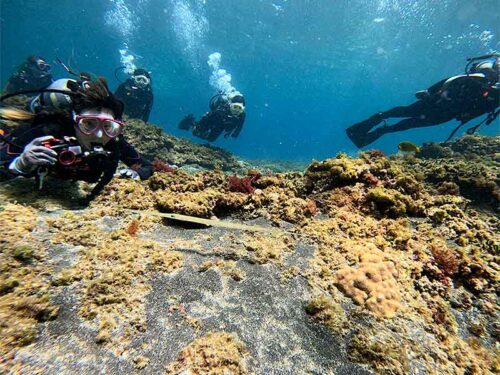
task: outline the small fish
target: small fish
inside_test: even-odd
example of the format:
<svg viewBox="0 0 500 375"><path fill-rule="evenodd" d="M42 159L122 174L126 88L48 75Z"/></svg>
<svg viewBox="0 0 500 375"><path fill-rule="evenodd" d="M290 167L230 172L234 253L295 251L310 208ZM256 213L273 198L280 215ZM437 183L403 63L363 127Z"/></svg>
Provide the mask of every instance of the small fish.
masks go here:
<svg viewBox="0 0 500 375"><path fill-rule="evenodd" d="M420 148L413 143L409 141L402 141L398 146L398 150L399 150L403 152L413 152L417 153L420 152Z"/></svg>

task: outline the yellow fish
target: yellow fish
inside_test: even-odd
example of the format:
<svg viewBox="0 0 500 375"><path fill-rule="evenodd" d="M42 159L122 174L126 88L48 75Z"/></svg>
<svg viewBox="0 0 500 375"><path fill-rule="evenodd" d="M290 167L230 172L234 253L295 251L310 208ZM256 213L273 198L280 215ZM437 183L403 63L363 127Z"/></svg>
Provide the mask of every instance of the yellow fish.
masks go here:
<svg viewBox="0 0 500 375"><path fill-rule="evenodd" d="M398 150L399 150L403 152L413 152L417 153L420 152L420 148L413 143L409 141L402 141L398 146Z"/></svg>

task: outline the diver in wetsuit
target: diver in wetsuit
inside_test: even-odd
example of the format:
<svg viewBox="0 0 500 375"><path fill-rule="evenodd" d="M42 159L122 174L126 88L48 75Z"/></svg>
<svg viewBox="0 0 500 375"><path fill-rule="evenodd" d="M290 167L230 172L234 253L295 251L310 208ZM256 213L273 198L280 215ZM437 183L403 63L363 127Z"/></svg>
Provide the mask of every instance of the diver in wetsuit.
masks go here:
<svg viewBox="0 0 500 375"><path fill-rule="evenodd" d="M40 95L32 101L37 105L31 105L31 112L9 107L0 107L0 117L4 120L19 121L19 125L7 134L2 134L0 138L0 177L11 178L18 176L29 178L34 177L40 190L45 175L50 174L59 179L68 179L76 181L84 181L96 184L88 199L94 198L111 180L117 171L120 160L128 167L118 170L120 176L136 180L149 178L154 172L151 163L140 155L123 137L123 129L126 125L122 121L123 103L111 93L104 78L88 81L77 81L69 79L58 80L46 89L40 90ZM6 95L1 97L2 101L10 95Z"/></svg>
<svg viewBox="0 0 500 375"><path fill-rule="evenodd" d="M3 93L7 94L20 91L41 89L47 87L52 83L51 66L41 56L33 55L28 57L26 61L19 66L9 79Z"/></svg>
<svg viewBox="0 0 500 375"><path fill-rule="evenodd" d="M227 138L230 136L236 138L241 131L246 117L245 108L245 100L242 94L236 91L225 94L218 94L212 98L209 104L210 111L204 114L200 120L197 122L192 114L185 117L179 124L179 128L185 130L192 130L192 134L210 142L214 142L224 131L224 137Z"/></svg>
<svg viewBox="0 0 500 375"><path fill-rule="evenodd" d="M466 68L466 74L443 79L426 90L416 92L417 101L411 105L396 107L384 112L380 112L361 122L353 125L346 129L347 135L356 146L360 148L367 146L385 134L416 128L438 125L455 119L461 122L459 127L473 119L485 114L489 114L488 118L484 120L489 125L498 115L497 109L500 105L499 90L499 63L500 55L494 54L481 57L485 59ZM405 118L395 124L391 125L386 124L385 120L390 118ZM476 61L481 58L475 58L471 61ZM450 137L457 131L457 127ZM383 126L377 126L383 122Z"/></svg>
<svg viewBox="0 0 500 375"><path fill-rule="evenodd" d="M116 91L115 94L120 100L122 100L125 106L125 114L130 117L142 120L148 122L154 99L150 73L143 69L136 69L131 77L121 84Z"/></svg>

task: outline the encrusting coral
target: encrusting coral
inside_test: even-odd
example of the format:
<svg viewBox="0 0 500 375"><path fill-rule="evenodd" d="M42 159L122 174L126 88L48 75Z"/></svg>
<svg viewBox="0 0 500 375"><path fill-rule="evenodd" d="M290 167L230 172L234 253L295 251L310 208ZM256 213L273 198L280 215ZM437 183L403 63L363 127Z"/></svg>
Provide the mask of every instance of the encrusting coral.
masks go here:
<svg viewBox="0 0 500 375"><path fill-rule="evenodd" d="M393 263L389 261L384 261L380 254L367 253L361 255L359 264L356 268L348 267L340 269L334 276L334 282L340 289L345 294L350 297L359 305L364 305L377 316L390 318L396 313L400 306L400 296L399 287L396 281L397 273Z"/></svg>

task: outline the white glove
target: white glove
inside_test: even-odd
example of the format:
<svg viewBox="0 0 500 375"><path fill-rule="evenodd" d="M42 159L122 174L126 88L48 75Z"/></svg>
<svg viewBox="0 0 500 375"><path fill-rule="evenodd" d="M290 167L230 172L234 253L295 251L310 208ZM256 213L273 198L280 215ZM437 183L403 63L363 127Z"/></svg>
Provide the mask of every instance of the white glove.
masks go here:
<svg viewBox="0 0 500 375"><path fill-rule="evenodd" d="M140 176L137 172L132 169L128 168L124 168L119 170L119 173L121 177L127 178L135 180L140 180Z"/></svg>
<svg viewBox="0 0 500 375"><path fill-rule="evenodd" d="M37 167L53 165L57 162L57 153L53 150L41 144L44 142L54 138L51 136L45 136L33 139L30 143L25 146L22 154L11 162L9 169L14 172L20 174L27 174L33 172Z"/></svg>

